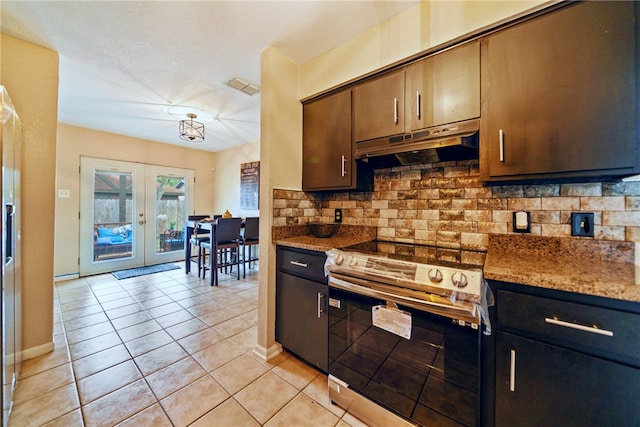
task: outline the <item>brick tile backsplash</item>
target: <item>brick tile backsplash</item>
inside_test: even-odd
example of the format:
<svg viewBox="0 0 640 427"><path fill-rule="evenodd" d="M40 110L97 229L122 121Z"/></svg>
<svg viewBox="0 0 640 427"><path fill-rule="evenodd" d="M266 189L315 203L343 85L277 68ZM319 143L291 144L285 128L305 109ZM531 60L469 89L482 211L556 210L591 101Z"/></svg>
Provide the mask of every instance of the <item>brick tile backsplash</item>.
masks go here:
<svg viewBox="0 0 640 427"><path fill-rule="evenodd" d="M478 177L478 161L464 161L408 166L377 170L374 179L374 190L370 192L336 192L316 193L277 189L273 190L273 225L302 225L312 222L333 222L334 208L343 209L343 224L377 226L378 239L433 245L452 249L487 250L489 234L512 234L513 212L519 210L529 211L531 215L531 234L554 237L570 237L571 212L594 212L594 240L640 241L640 182L622 182L557 183L483 186Z"/></svg>

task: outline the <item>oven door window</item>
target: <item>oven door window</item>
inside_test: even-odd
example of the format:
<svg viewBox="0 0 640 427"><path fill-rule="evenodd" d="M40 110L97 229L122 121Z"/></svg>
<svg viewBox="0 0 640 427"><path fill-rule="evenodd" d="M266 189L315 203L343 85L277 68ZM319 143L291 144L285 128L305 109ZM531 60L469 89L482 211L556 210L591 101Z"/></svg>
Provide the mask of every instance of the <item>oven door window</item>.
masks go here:
<svg viewBox="0 0 640 427"><path fill-rule="evenodd" d="M402 306L398 308L411 314L411 338L407 339L372 325L372 311L375 306L386 305L385 301L330 288L329 329L329 373L348 384L350 388L401 416L423 425L455 425L476 426L478 418L479 365L478 361L480 333L476 330L455 324L449 319Z"/></svg>

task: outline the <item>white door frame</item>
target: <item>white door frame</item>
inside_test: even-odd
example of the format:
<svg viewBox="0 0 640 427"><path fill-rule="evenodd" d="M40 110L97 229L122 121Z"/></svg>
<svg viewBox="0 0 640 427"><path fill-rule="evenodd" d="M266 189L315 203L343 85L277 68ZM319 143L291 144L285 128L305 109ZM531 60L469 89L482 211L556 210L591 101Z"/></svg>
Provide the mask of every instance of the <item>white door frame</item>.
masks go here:
<svg viewBox="0 0 640 427"><path fill-rule="evenodd" d="M186 208L185 213L193 210L194 199L193 194L194 177L193 170L87 157L81 157L80 190L80 260L79 270L80 276L109 272L128 268L132 268L161 263L178 261L184 259L184 251L156 252L156 217L155 213L156 179L157 175L180 176L185 177ZM94 244L93 228L94 220L93 204L94 198L94 173L96 169L118 172L132 173L133 203L131 208L133 229L133 240L131 257L97 261L93 260Z"/></svg>

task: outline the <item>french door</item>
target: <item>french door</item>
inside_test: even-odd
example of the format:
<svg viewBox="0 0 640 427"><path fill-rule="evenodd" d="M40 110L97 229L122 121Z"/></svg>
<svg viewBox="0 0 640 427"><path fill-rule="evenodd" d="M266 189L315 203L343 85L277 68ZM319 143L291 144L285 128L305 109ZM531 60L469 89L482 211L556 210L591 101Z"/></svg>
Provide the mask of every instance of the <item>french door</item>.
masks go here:
<svg viewBox="0 0 640 427"><path fill-rule="evenodd" d="M83 157L81 161L80 234L80 276L181 260L184 259L184 227L188 212L193 209L193 170Z"/></svg>

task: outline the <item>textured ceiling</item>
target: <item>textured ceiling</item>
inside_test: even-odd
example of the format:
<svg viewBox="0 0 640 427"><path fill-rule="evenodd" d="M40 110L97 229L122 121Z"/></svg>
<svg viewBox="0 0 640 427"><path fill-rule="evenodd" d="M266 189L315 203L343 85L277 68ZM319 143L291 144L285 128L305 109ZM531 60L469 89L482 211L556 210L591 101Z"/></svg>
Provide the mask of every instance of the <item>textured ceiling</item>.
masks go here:
<svg viewBox="0 0 640 427"><path fill-rule="evenodd" d="M225 82L236 75L260 86L260 52L268 46L275 46L299 65L416 4L419 0L397 1L317 1L313 0L283 1L1 1L1 32L56 50L60 55L59 122L82 127L212 151L216 151L259 140L260 94L250 96L226 86ZM206 125L205 143L186 143L178 138L178 120L185 118L186 112L195 112Z"/></svg>

